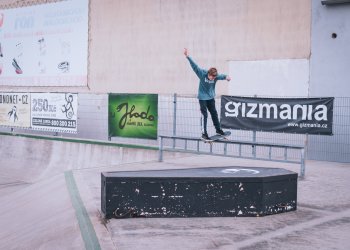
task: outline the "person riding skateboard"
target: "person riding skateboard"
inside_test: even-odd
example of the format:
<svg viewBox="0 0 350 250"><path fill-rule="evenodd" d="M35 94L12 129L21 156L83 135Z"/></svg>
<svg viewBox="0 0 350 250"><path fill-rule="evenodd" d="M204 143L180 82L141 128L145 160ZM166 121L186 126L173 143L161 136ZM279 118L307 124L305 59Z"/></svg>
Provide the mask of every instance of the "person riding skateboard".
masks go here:
<svg viewBox="0 0 350 250"><path fill-rule="evenodd" d="M184 54L188 60L193 70L199 78L198 98L200 106L200 110L202 115L201 119L202 133L202 139L206 140L210 139L207 132L207 126L208 110L211 115L212 120L217 134L224 135L224 131L222 129L218 118L218 114L215 105L215 88L217 80L225 80L229 81L231 80L230 76L223 74L218 74L216 67L211 67L209 70L201 69L193 60L189 55L188 49L186 47L184 50Z"/></svg>

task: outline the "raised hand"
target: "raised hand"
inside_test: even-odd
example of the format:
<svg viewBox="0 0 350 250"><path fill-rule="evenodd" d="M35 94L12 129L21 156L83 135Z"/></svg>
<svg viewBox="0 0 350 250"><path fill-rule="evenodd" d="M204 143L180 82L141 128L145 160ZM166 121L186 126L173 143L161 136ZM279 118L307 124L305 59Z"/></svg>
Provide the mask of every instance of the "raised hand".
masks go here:
<svg viewBox="0 0 350 250"><path fill-rule="evenodd" d="M184 54L187 58L189 55L187 48L184 48Z"/></svg>

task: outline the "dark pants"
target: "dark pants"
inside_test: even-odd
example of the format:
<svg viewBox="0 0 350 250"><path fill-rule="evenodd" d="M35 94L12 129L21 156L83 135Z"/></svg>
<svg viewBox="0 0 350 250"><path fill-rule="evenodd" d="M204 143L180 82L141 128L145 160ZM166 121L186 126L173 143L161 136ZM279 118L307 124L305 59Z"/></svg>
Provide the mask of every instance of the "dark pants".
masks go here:
<svg viewBox="0 0 350 250"><path fill-rule="evenodd" d="M202 129L202 133L207 133L207 126L208 112L207 112L208 110L210 114L214 125L217 131L218 130L221 128L220 123L218 118L218 114L216 110L215 103L215 99L212 99L208 100L199 100L201 115L202 113L201 123Z"/></svg>

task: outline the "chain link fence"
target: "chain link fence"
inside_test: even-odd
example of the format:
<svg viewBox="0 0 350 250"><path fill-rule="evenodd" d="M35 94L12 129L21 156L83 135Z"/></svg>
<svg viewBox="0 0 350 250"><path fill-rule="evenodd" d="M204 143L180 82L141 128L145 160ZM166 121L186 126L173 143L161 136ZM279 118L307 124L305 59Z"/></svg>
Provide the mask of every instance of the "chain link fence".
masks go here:
<svg viewBox="0 0 350 250"><path fill-rule="evenodd" d="M342 162L350 162L350 97L336 97L334 102L333 119L333 136L308 135L307 145L308 151L308 159L331 161Z"/></svg>
<svg viewBox="0 0 350 250"><path fill-rule="evenodd" d="M228 138L234 140L253 141L267 143L273 143L299 145L306 145L306 159L342 162L350 162L350 97L336 97L334 103L333 132L333 136L311 135L295 134L237 130L230 130L232 135ZM152 146L158 146L158 141L154 140L116 137L108 138L108 94L98 94L78 93L78 134L69 134L38 131L13 127L0 127L0 132L16 133L58 136L101 141L111 141L117 143L122 143ZM200 119L201 115L197 98L193 95L177 95L158 95L158 135L172 135L190 137L201 137L201 132ZM257 156L265 157L269 154L268 150L258 148L256 152ZM208 121L208 134L215 134L215 129L210 118ZM219 144L214 144L213 148L213 152L222 152L224 146ZM243 149L242 153L247 155L252 153L252 148L247 146ZM279 157L285 156L283 150L272 152ZM299 152L291 152L289 157L299 158ZM220 98L216 98L216 104L217 110L220 111ZM209 151L209 146L201 142L202 149ZM189 143L186 147L193 150L197 145ZM239 150L232 145L227 149L232 151ZM177 142L176 147L184 147L183 142Z"/></svg>

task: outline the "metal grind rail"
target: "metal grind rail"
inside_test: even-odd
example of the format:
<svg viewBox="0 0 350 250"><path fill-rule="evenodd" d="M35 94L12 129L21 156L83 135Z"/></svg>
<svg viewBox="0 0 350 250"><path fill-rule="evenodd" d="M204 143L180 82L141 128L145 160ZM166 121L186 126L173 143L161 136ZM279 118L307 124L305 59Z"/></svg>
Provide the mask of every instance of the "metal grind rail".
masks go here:
<svg viewBox="0 0 350 250"><path fill-rule="evenodd" d="M302 179L305 175L305 151L304 146L297 145L281 144L272 143L256 142L243 141L233 140L220 140L213 142L220 144L224 144L223 151L222 153L218 153L213 151L213 143L209 144L209 151L205 151L200 149L200 143L205 143L199 138L189 137L173 136L159 135L159 156L158 160L163 162L163 151L182 152L186 153L203 154L209 155L230 157L237 158L271 161L279 162L300 164L300 176ZM280 148L284 149L284 154L283 159L276 159L272 157L272 148ZM288 149L300 150L300 160L294 160L288 159ZM256 153L256 148L263 147L269 149L268 157L258 157ZM242 146L248 146L246 145L254 147L252 151L251 156L246 156L242 154ZM230 145L238 145L238 154L229 154L227 146ZM188 147L188 141L192 141L196 142L196 148L194 149ZM163 140L172 140L172 146L166 146ZM176 141L184 141L184 145L180 147L176 147Z"/></svg>

